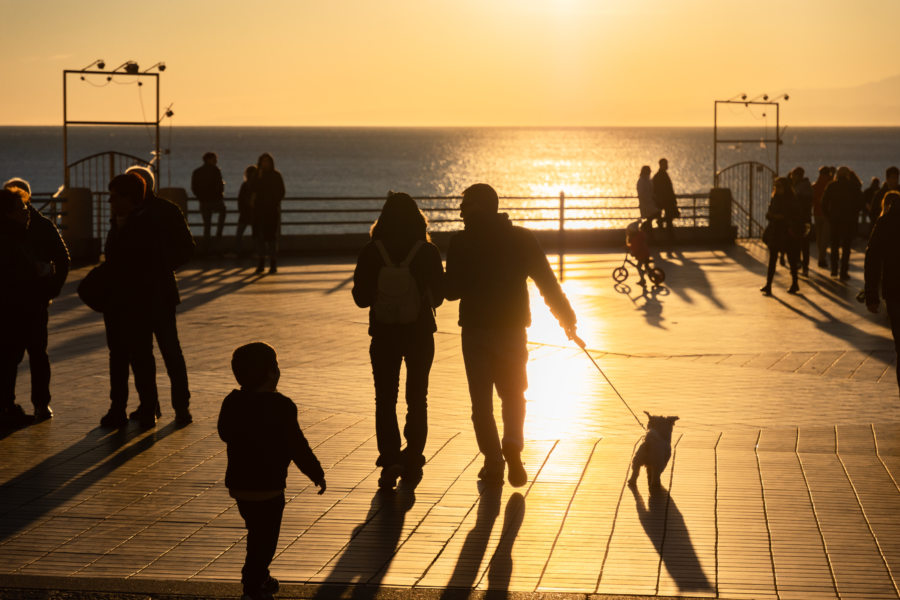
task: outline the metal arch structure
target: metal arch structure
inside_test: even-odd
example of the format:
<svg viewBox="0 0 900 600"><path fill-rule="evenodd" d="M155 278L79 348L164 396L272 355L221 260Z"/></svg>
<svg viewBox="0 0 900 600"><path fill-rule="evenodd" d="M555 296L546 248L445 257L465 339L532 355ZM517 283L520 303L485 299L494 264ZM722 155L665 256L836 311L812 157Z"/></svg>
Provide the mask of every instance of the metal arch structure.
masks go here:
<svg viewBox="0 0 900 600"><path fill-rule="evenodd" d="M777 174L770 166L754 161L746 161L731 165L716 173L716 187L729 188L732 192L732 222L737 228L737 238L750 238L761 237L766 223L765 215L768 209L768 200Z"/></svg>
<svg viewBox="0 0 900 600"><path fill-rule="evenodd" d="M155 131L155 145L154 160L148 161L137 159L141 162L147 163L155 172L154 174L158 182L160 157L160 90L159 73L138 72L135 65L135 71L110 71L83 69L79 70L63 70L63 151L64 183L66 188L70 188L68 145L68 126L92 125L125 126L152 126ZM69 119L68 112L68 80L70 75L104 75L108 77L123 77L144 78L150 78L154 82L155 92L155 121L123 121L119 120L101 121L90 121Z"/></svg>
<svg viewBox="0 0 900 600"><path fill-rule="evenodd" d="M714 126L713 183L715 188L726 187L731 190L733 199L732 210L733 221L737 226L737 237L749 238L761 236L764 229L769 194L775 178L779 175L780 163L780 147L783 143L780 124L780 103L776 100L771 102L766 95L764 101L752 100L714 100ZM740 139L720 139L718 124L718 113L720 105L734 105L775 107L775 138ZM720 170L718 166L718 150L720 144L744 144L762 142L775 144L775 163L774 167L755 161L747 161L734 164ZM787 100L787 94L782 97Z"/></svg>
<svg viewBox="0 0 900 600"><path fill-rule="evenodd" d="M108 195L107 184L117 173L121 173L129 167L136 165L152 168L151 162L130 154L113 151L104 151L82 158L67 166L67 186L77 187L90 189L93 200L92 235L95 239L102 239L109 219L109 210L108 203L104 201Z"/></svg>

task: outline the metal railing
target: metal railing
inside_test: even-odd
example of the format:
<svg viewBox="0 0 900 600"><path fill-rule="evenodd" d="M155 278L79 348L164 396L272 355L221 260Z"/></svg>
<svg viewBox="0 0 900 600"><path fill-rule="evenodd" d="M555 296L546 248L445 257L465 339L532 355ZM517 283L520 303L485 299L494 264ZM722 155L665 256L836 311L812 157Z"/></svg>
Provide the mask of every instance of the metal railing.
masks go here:
<svg viewBox="0 0 900 600"><path fill-rule="evenodd" d="M563 192L558 196L509 196L500 198L500 211L508 213L514 223L538 230L573 230L624 229L627 224L639 218L638 201L637 196L567 196ZM291 235L365 232L378 216L385 197L317 197L290 197L283 200L281 214L281 230L283 235ZM462 222L459 213L460 196L422 196L415 199L429 221L429 228L434 231L450 231L462 228ZM680 215L674 225L683 227L706 227L709 223L709 194L682 194L677 196ZM226 235L231 233L237 225L238 212L236 198L226 198ZM188 198L188 223L199 234L202 224L198 201L194 198Z"/></svg>

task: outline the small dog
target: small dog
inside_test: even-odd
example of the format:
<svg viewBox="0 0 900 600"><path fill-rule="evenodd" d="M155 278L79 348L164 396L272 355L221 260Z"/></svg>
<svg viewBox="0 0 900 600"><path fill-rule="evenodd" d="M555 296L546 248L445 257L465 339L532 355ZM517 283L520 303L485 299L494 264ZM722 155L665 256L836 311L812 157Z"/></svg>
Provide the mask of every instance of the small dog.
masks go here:
<svg viewBox="0 0 900 600"><path fill-rule="evenodd" d="M649 486L651 490L657 490L661 487L660 478L671 456L671 441L674 424L680 417L674 416L653 416L644 411L648 418L647 431L642 442L635 453L632 463L632 474L627 484L634 489L642 465L646 468Z"/></svg>

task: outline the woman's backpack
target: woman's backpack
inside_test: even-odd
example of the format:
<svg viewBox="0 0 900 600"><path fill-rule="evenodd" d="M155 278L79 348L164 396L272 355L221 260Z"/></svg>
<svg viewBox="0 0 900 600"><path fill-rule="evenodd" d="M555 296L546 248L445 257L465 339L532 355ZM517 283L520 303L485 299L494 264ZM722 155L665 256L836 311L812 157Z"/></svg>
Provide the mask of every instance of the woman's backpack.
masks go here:
<svg viewBox="0 0 900 600"><path fill-rule="evenodd" d="M388 324L408 324L416 321L422 310L422 295L415 280L412 275L409 266L419 250L425 243L420 240L416 241L405 259L398 265L394 264L384 246L380 240L375 240L375 244L385 264L380 270L378 275L376 295L372 308L374 317L377 322Z"/></svg>

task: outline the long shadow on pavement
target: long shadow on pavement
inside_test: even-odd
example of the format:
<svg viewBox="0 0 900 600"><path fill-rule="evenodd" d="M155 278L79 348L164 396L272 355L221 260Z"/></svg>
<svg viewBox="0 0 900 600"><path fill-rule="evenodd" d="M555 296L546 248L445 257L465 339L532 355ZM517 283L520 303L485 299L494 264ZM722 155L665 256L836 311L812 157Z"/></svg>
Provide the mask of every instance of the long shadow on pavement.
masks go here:
<svg viewBox="0 0 900 600"><path fill-rule="evenodd" d="M91 431L83 439L51 456L0 486L0 543L18 533L94 485L174 431L177 427L173 422L163 428L152 431L131 445L126 445L146 432L131 428L108 432L98 428ZM73 478L66 480L66 473L81 473Z"/></svg>
<svg viewBox="0 0 900 600"><path fill-rule="evenodd" d="M650 495L647 506L636 488L631 488L635 501L640 522L657 551L667 570L681 592L711 592L713 588L700 564L683 517L671 495L664 489Z"/></svg>
<svg viewBox="0 0 900 600"><path fill-rule="evenodd" d="M377 492L372 499L369 511L364 521L355 528L348 543L324 582L319 588L314 598L325 599L339 598L370 599L377 597L384 576L395 555L403 530L406 514L415 504L415 491L401 486L396 492Z"/></svg>
<svg viewBox="0 0 900 600"><path fill-rule="evenodd" d="M725 310L726 306L717 295L701 264L681 254L677 262L660 258L655 259L656 266L663 269L666 273L667 287L687 303L694 303L693 296L688 292L692 290L706 297L720 310Z"/></svg>
<svg viewBox="0 0 900 600"><path fill-rule="evenodd" d="M890 337L875 335L864 331L849 323L837 319L829 312L820 306L806 295L798 294L797 297L808 303L812 309L824 318L820 319L786 302L777 296L772 296L775 300L788 309L811 322L815 327L839 340L851 344L860 351L867 352L880 349L889 350L893 348L893 343Z"/></svg>
<svg viewBox="0 0 900 600"><path fill-rule="evenodd" d="M663 315L663 305L659 298L668 296L670 292L668 287L655 285L647 286L638 286L642 293L632 296L631 293L631 287L625 283L617 283L614 287L615 291L628 297L635 307L635 310L641 311L647 324L663 330L667 329L663 323L665 319Z"/></svg>
<svg viewBox="0 0 900 600"><path fill-rule="evenodd" d="M485 487L480 497L475 524L466 536L455 566L445 591L442 595L442 599L459 597L459 590L469 590L477 584L478 575L496 519L499 514L502 488L495 486Z"/></svg>
<svg viewBox="0 0 900 600"><path fill-rule="evenodd" d="M512 549L524 519L525 509L525 498L519 493L514 493L507 502L502 530L502 536L487 571L488 592L484 595L486 600L499 600L507 598L509 586L513 570Z"/></svg>

